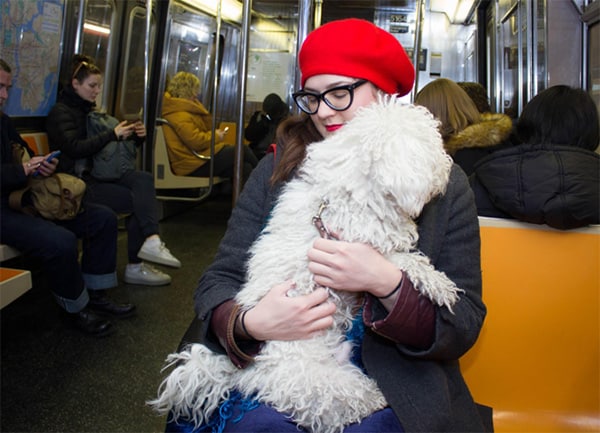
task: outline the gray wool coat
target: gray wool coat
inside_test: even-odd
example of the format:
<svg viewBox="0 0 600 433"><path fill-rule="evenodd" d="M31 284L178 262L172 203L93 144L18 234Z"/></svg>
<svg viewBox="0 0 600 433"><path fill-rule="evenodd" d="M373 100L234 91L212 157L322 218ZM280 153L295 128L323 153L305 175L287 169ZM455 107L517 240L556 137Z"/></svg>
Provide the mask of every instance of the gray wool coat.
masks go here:
<svg viewBox="0 0 600 433"><path fill-rule="evenodd" d="M368 375L375 379L391 407L407 432L474 432L491 431L491 411L475 403L459 369L459 358L473 346L478 336L486 314L486 308L481 299L482 290L479 229L474 199L464 172L455 165L452 170L446 194L433 200L427 204L418 220L419 232L418 248L430 258L436 269L442 271L464 291L454 308L454 314L444 308L436 307L436 322L434 342L427 350L417 350L408 346L397 344L367 329L363 340L362 359ZM245 280L245 265L250 247L261 231L282 186L270 187L269 179L273 171L274 158L266 156L254 170L244 188L229 220L227 231L220 245L214 261L203 274L195 294L195 309L200 322L200 342L219 353L225 352L209 328L212 309L225 301L233 298ZM388 313L379 302L373 302L373 320L383 319Z"/></svg>

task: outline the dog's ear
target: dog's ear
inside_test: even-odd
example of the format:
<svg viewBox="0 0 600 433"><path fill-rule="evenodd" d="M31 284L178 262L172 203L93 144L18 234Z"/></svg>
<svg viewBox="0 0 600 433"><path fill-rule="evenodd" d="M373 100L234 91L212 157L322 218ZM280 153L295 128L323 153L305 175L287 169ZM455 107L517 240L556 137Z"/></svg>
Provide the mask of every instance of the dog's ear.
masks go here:
<svg viewBox="0 0 600 433"><path fill-rule="evenodd" d="M381 188L380 193L396 201L400 208L412 217L418 216L424 205L437 195L444 192L447 184L453 160L444 151L443 142L438 130L438 123L428 111L422 107L403 104L395 100L388 100L373 109L376 113L374 124L385 124L377 135L369 135L369 143L372 167L369 169L371 181L376 188ZM362 128L369 129L365 123Z"/></svg>
<svg viewBox="0 0 600 433"><path fill-rule="evenodd" d="M312 181L327 185L334 190L350 190L355 199L360 201L375 197L384 197L388 200L393 200L402 211L414 218L419 215L424 205L436 195L444 191L449 177L452 161L444 150L442 140L438 130L438 123L425 108L404 104L394 97L387 97L374 104L361 108L350 122L334 134L321 142L309 145L305 167L300 169L301 176L304 168L308 170ZM356 188L363 184L368 184L368 188Z"/></svg>

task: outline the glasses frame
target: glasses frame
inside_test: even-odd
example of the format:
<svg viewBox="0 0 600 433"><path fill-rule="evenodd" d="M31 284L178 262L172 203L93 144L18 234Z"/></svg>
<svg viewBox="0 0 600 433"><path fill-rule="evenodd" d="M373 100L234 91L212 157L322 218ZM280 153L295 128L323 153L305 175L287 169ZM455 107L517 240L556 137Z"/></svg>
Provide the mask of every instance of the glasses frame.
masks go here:
<svg viewBox="0 0 600 433"><path fill-rule="evenodd" d="M292 94L292 98L299 109L309 115L315 114L318 112L320 105L321 100L330 108L335 111L344 111L350 108L353 102L354 96L354 90L360 86L368 82L368 80L362 79L348 85L336 86L319 94L306 91L302 89ZM332 105L326 98L327 94L340 90L347 90L350 95L350 101L346 107L342 108L338 108ZM314 96L317 100L317 105L315 110L311 111L305 108L298 103L298 99L305 96Z"/></svg>

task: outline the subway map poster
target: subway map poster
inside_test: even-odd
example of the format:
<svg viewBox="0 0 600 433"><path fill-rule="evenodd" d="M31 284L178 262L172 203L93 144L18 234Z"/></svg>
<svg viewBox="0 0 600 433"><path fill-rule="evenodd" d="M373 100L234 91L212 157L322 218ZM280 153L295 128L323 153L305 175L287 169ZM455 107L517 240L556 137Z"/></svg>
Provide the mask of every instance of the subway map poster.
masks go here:
<svg viewBox="0 0 600 433"><path fill-rule="evenodd" d="M55 102L59 76L59 68L64 0L0 0L1 29L0 34L0 57L10 65L12 72L12 88L4 111L11 116L46 116Z"/></svg>

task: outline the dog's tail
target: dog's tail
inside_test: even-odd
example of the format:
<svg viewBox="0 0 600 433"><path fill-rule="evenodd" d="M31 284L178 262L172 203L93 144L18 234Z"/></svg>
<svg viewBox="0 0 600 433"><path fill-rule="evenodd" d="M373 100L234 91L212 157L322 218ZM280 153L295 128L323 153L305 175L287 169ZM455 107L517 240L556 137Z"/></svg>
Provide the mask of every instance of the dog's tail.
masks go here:
<svg viewBox="0 0 600 433"><path fill-rule="evenodd" d="M237 369L225 355L216 354L203 345L199 344L192 344L180 353L170 354L167 358L167 363L163 371L177 364L173 371L160 384L157 398L147 402L152 408L162 415L169 414L170 418L174 420L180 419L193 422L196 428L207 422L221 402L229 398L233 374Z"/></svg>

